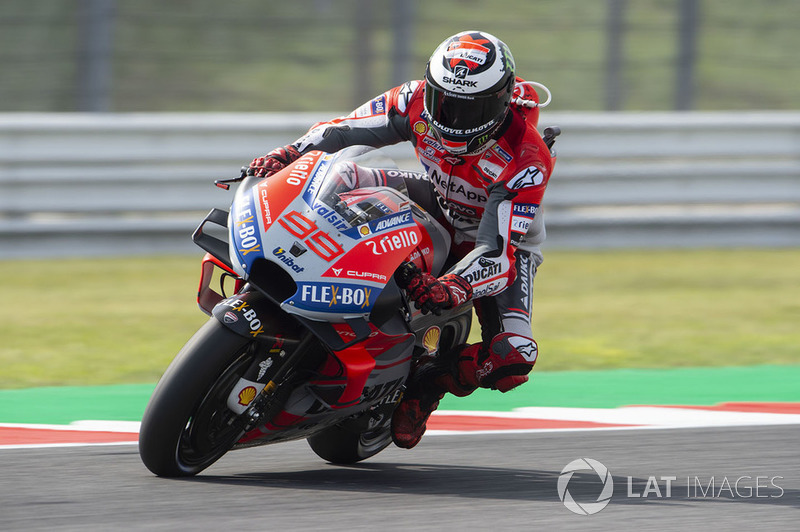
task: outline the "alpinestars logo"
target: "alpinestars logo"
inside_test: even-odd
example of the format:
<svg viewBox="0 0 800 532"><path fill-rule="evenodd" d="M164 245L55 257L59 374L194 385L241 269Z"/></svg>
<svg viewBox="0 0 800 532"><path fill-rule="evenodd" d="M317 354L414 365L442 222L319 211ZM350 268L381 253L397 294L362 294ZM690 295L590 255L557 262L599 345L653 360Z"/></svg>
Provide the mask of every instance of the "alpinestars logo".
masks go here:
<svg viewBox="0 0 800 532"><path fill-rule="evenodd" d="M513 190L536 186L542 184L544 180L544 176L538 168L534 167L529 167L514 176L508 183L507 188Z"/></svg>

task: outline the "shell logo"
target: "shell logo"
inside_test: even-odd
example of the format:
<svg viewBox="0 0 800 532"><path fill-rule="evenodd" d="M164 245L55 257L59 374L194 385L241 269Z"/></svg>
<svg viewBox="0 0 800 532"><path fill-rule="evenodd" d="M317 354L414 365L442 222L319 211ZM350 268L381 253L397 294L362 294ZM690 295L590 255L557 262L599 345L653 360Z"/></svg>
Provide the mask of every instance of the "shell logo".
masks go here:
<svg viewBox="0 0 800 532"><path fill-rule="evenodd" d="M256 396L257 392L256 388L252 386L247 386L240 391L238 395L240 405L246 406L250 404Z"/></svg>
<svg viewBox="0 0 800 532"><path fill-rule="evenodd" d="M437 326L433 326L426 331L423 337L423 345L429 354L433 354L438 350L438 346L441 332L441 329Z"/></svg>
<svg viewBox="0 0 800 532"><path fill-rule="evenodd" d="M427 124L423 121L417 121L413 126L413 128L416 133L420 135L424 135L427 131L428 129Z"/></svg>

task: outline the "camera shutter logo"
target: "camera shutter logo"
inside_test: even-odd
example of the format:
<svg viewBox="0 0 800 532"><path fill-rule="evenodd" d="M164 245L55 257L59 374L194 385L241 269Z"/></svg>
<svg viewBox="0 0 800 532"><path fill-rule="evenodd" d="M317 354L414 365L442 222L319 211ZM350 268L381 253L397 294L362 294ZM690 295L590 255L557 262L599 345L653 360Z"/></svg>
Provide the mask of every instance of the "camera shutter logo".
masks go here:
<svg viewBox="0 0 800 532"><path fill-rule="evenodd" d="M562 471L557 482L557 489L559 497L567 509L579 515L591 515L599 512L608 505L613 494L613 479L607 468L601 463L590 458L580 458L569 463ZM574 500L568 489L569 482L576 471L594 471L603 483L603 487L601 492L595 502L585 502L579 503Z"/></svg>

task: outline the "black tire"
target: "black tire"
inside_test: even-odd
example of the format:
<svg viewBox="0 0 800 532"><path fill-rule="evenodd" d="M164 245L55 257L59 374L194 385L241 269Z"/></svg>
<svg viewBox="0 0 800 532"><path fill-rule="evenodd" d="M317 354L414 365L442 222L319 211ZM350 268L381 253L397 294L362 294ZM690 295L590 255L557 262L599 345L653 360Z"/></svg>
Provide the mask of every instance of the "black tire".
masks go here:
<svg viewBox="0 0 800 532"><path fill-rule="evenodd" d="M237 335L212 317L187 343L177 355L160 380L145 410L139 434L139 451L142 461L150 471L159 476L170 477L192 476L211 465L229 450L241 436L240 430L228 424L236 415L226 407L226 401L231 389L250 364L252 357L248 349L251 340Z"/></svg>
<svg viewBox="0 0 800 532"><path fill-rule="evenodd" d="M384 426L366 431L362 431L347 427L347 425L334 425L306 439L311 448L319 457L333 464L353 464L371 457L383 450L392 442L389 426Z"/></svg>

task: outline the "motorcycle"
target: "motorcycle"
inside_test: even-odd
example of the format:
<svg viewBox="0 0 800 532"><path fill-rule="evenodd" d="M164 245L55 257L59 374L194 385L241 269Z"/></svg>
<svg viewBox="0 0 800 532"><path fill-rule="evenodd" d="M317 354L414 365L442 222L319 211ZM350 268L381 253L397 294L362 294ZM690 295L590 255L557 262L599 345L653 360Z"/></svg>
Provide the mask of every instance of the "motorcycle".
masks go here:
<svg viewBox="0 0 800 532"><path fill-rule="evenodd" d="M471 302L436 314L423 314L411 306L403 289L402 275L409 262L434 275L442 274L450 245L450 234L413 200L403 186L362 186L351 179L354 170L396 177L408 174L380 160L372 148L352 147L336 153L311 152L266 179L247 176L217 182L223 189L240 182L229 212L212 208L191 238L206 253L202 262L197 304L210 317L178 353L158 383L144 413L139 436L139 453L149 471L164 477L192 476L204 470L230 450L305 438L318 457L335 464L351 464L376 455L391 443L390 423L393 412L411 381L413 368L467 341L472 320Z"/></svg>

